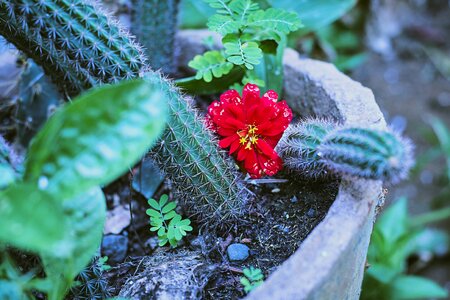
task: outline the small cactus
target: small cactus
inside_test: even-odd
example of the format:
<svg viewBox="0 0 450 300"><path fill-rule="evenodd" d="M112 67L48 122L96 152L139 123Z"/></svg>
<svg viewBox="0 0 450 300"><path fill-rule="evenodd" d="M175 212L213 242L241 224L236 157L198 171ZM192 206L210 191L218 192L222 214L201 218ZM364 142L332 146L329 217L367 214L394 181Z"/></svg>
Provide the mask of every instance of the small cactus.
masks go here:
<svg viewBox="0 0 450 300"><path fill-rule="evenodd" d="M328 133L337 126L333 122L322 119L309 119L305 121L290 125L285 132L276 149L276 150L283 159L284 164L288 169L299 172L301 174L305 177L313 179L323 179L334 175L330 172L329 172L326 165L322 162L317 154L317 148Z"/></svg>
<svg viewBox="0 0 450 300"><path fill-rule="evenodd" d="M108 282L103 275L103 267L99 260L99 257L94 257L87 267L79 273L75 279L76 283L70 290L69 295L65 298L76 300L99 300L106 299L111 297L110 287L108 286Z"/></svg>
<svg viewBox="0 0 450 300"><path fill-rule="evenodd" d="M45 75L43 69L30 59L27 62L21 75L19 86L19 94L17 110L16 114L18 131L19 142L26 147L31 139L60 103L61 95L58 93L57 88Z"/></svg>
<svg viewBox="0 0 450 300"><path fill-rule="evenodd" d="M338 173L351 175L364 178L381 180L394 184L406 178L410 169L413 165L412 150L412 145L409 141L402 138L390 131L373 130L364 128L343 128L330 133L324 139L317 149L321 161L330 169Z"/></svg>
<svg viewBox="0 0 450 300"><path fill-rule="evenodd" d="M172 74L176 72L175 47L175 35L177 28L177 21L178 7L180 0L132 0L133 8L131 23L131 30L136 36L138 40L144 47L145 51L149 58L148 63L153 70L161 69L165 74Z"/></svg>
<svg viewBox="0 0 450 300"><path fill-rule="evenodd" d="M62 0L43 0L37 1L27 0L11 1L0 1L0 34L40 64L58 86L69 95L75 95L90 86L138 76L148 69L140 47L120 27L101 12L93 1L83 0L66 1ZM159 76L147 76L161 82L164 90L171 96L169 105L171 117L168 122L166 131L159 145L153 152L161 168L173 182L180 199L191 208L191 212L198 215L201 221L218 224L227 225L226 221L237 220L240 215L244 213L244 205L248 195L230 157L224 158L218 148L218 144L206 128L203 121L189 103L170 82Z"/></svg>
<svg viewBox="0 0 450 300"><path fill-rule="evenodd" d="M382 180L394 184L406 178L413 163L412 152L412 144L407 140L390 131L385 131L351 127L344 128L330 122L318 119L311 119L302 123L290 126L284 135L277 148L287 168L300 172L305 177L316 179L324 179L333 174L347 175L370 179Z"/></svg>

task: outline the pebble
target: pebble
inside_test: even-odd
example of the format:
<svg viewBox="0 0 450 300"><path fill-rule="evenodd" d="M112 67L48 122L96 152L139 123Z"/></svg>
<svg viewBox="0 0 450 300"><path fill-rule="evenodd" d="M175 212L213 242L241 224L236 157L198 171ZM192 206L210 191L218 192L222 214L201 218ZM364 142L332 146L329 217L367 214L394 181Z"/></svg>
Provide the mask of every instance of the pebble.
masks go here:
<svg viewBox="0 0 450 300"><path fill-rule="evenodd" d="M297 196L294 195L290 200L291 203L297 203L298 201L298 200Z"/></svg>
<svg viewBox="0 0 450 300"><path fill-rule="evenodd" d="M249 255L249 247L243 244L238 243L234 243L234 244L229 245L227 249L227 254L231 262L232 261L243 261L247 259Z"/></svg>
<svg viewBox="0 0 450 300"><path fill-rule="evenodd" d="M312 208L310 208L307 213L307 216L311 218L315 217L316 215L316 211Z"/></svg>
<svg viewBox="0 0 450 300"><path fill-rule="evenodd" d="M121 262L125 259L127 251L128 245L128 237L121 235L105 235L102 242L101 251L103 256L108 256L108 262L117 263Z"/></svg>

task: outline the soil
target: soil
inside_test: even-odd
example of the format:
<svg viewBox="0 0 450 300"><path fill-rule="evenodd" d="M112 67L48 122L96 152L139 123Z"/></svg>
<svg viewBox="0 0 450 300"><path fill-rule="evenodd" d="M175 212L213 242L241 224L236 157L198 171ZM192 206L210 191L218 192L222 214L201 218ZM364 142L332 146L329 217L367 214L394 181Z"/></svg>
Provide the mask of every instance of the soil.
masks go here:
<svg viewBox="0 0 450 300"><path fill-rule="evenodd" d="M186 249L200 249L213 270L202 296L203 299L237 299L245 296L240 280L243 268L251 266L261 269L266 278L292 254L296 251L300 244L324 217L336 196L338 188L338 182L313 182L300 180L296 176L285 173L279 173L276 179L285 179L284 183L248 184L249 189L255 194L254 200L249 203L249 213L243 218L240 226L232 230L217 232L197 232L198 225L194 223L194 233L186 237L183 243L177 249L163 248L167 256L175 255ZM147 207L146 199L130 189L129 183L133 174L129 173L104 190L107 192L108 206L112 209L114 198L120 197L122 204L128 201L132 208L132 218L131 223L125 233L129 237L128 257L124 263L114 266L107 274L113 289L113 294L118 294L121 288L128 278L137 272L143 256L150 255L160 250L150 248L148 241L153 238L154 234L149 232L148 216L144 213ZM226 252L227 246L232 243L244 243L250 248L250 257L242 263L229 262ZM164 193L170 194L170 185L166 183L161 186L153 198L157 198Z"/></svg>

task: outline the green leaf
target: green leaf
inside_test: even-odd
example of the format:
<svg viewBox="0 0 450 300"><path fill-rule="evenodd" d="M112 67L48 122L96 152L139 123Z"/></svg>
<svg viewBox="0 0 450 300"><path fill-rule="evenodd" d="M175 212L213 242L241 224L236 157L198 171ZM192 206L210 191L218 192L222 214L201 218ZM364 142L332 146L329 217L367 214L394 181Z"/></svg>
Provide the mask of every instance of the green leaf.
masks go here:
<svg viewBox="0 0 450 300"><path fill-rule="evenodd" d="M152 209L147 209L146 212L146 214L150 216L150 217L159 218L160 216L160 212Z"/></svg>
<svg viewBox="0 0 450 300"><path fill-rule="evenodd" d="M243 79L244 73L244 69L240 67L235 66L229 73L223 76L219 79L214 77L211 82L207 83L202 79L197 79L194 77L189 77L176 80L175 83L177 86L183 89L187 92L194 95L204 95L211 94L220 93L227 89L232 84L239 81Z"/></svg>
<svg viewBox="0 0 450 300"><path fill-rule="evenodd" d="M393 294L395 299L412 299L435 298L447 298L448 296L447 291L436 283L430 280L423 277L415 276L402 276L395 279L393 283Z"/></svg>
<svg viewBox="0 0 450 300"><path fill-rule="evenodd" d="M164 214L169 212L175 209L176 205L176 203L174 202L170 202L162 208L162 213Z"/></svg>
<svg viewBox="0 0 450 300"><path fill-rule="evenodd" d="M238 37L234 35L228 35L223 38L222 42L223 42L228 61L236 65L244 65L248 69L253 69L255 65L259 64L262 57L262 52L257 43L248 41L251 38L248 36L244 36Z"/></svg>
<svg viewBox="0 0 450 300"><path fill-rule="evenodd" d="M55 113L44 126L32 142L26 166L25 180L35 184L63 198L69 198L81 193L95 186L107 184L119 176L134 164L148 149L155 142L165 125L167 96L162 93L158 85L142 79L118 83L114 85L106 85L93 89L77 98L71 103Z"/></svg>
<svg viewBox="0 0 450 300"><path fill-rule="evenodd" d="M258 3L255 3L251 0L233 0L229 5L229 7L233 12L236 15L235 18L245 24L245 20L247 19L248 15L258 10L260 8L259 7Z"/></svg>
<svg viewBox="0 0 450 300"><path fill-rule="evenodd" d="M405 197L402 197L389 206L382 214L375 224L375 230L379 231L382 235L387 243L391 245L400 239L403 235L407 234L408 230L408 223L407 200Z"/></svg>
<svg viewBox="0 0 450 300"><path fill-rule="evenodd" d="M366 274L371 276L378 280L380 282L387 284L392 281L394 277L398 275L398 271L381 264L372 264L366 272Z"/></svg>
<svg viewBox="0 0 450 300"><path fill-rule="evenodd" d="M101 243L106 215L106 201L102 190L98 187L94 187L89 191L71 199L62 202L65 218L71 226L65 233L67 238L76 242L70 257L64 258L60 258L53 256L43 255L42 260L47 277L54 283L53 288L50 292L48 299L62 299L65 294L72 284L73 280L78 273L85 268L97 251Z"/></svg>
<svg viewBox="0 0 450 300"><path fill-rule="evenodd" d="M232 16L234 14L229 6L229 4L231 0L203 0L207 3L211 6L211 7L216 9L217 13L222 14L228 15Z"/></svg>
<svg viewBox="0 0 450 300"><path fill-rule="evenodd" d="M299 30L303 34L312 31L314 31L331 23L340 18L356 4L356 0L299 0L295 1L289 0L266 0L272 7L296 12L305 27Z"/></svg>
<svg viewBox="0 0 450 300"><path fill-rule="evenodd" d="M207 3L197 0L181 0L180 7L179 12L180 10L180 27L185 29L188 28L205 28L207 20L211 16L215 13L215 9L210 7Z"/></svg>
<svg viewBox="0 0 450 300"><path fill-rule="evenodd" d="M290 32L295 31L301 27L301 23L297 13L293 12L289 9L290 10L285 10L273 8L270 8L266 10L260 10L256 12L251 14L247 22L247 26L252 27L258 27L266 29L269 29L282 34L287 34Z"/></svg>
<svg viewBox="0 0 450 300"><path fill-rule="evenodd" d="M169 198L167 194L162 194L164 195L161 195L159 202L159 209L163 207L168 201Z"/></svg>
<svg viewBox="0 0 450 300"><path fill-rule="evenodd" d="M36 189L33 185L25 184L16 184L0 192L0 238L1 242L34 252L57 256L70 256L72 250L76 241L71 239L68 235L71 225L66 218L61 203L60 199L55 199L46 192Z"/></svg>
<svg viewBox="0 0 450 300"><path fill-rule="evenodd" d="M6 164L1 164L0 162L0 189L2 189L13 183L16 179L15 173L13 169L9 166Z"/></svg>
<svg viewBox="0 0 450 300"><path fill-rule="evenodd" d="M214 77L219 78L227 74L232 70L233 66L231 63L226 61L226 60L219 51L209 51L201 55L196 55L193 60L188 63L188 66L198 71L197 72L195 78L198 79L204 78L202 79L207 82L211 82Z"/></svg>
<svg viewBox="0 0 450 300"><path fill-rule="evenodd" d="M148 200L148 204L153 208L158 211L162 208L160 206L159 204L155 199L151 198Z"/></svg>
<svg viewBox="0 0 450 300"><path fill-rule="evenodd" d="M172 211L164 215L164 220L169 220L176 216L178 214L174 211Z"/></svg>
<svg viewBox="0 0 450 300"><path fill-rule="evenodd" d="M216 15L211 16L208 20L207 27L212 31L214 31L222 35L225 35L231 33L237 33L241 25L240 22L239 22L235 20L230 16L216 14Z"/></svg>

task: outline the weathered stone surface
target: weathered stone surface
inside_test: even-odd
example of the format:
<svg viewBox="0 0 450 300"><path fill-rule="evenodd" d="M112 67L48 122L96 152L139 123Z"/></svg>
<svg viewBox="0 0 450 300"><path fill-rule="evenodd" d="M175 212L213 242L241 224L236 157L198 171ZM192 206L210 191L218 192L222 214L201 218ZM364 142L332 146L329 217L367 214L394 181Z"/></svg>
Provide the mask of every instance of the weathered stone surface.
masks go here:
<svg viewBox="0 0 450 300"><path fill-rule="evenodd" d="M208 280L212 270L210 265L203 258L200 251L177 250L175 253L166 249L159 249L151 256L143 257L139 267L139 272L127 279L120 292L119 296L134 300L147 299L158 299L162 300L177 299L184 299L188 300L201 299L201 293Z"/></svg>
<svg viewBox="0 0 450 300"><path fill-rule="evenodd" d="M243 244L238 243L234 243L234 244L229 245L227 249L227 254L230 261L243 261L247 259L249 255L249 247Z"/></svg>
<svg viewBox="0 0 450 300"><path fill-rule="evenodd" d="M365 261L374 219L374 210L381 191L381 182L347 178L342 180L337 197L324 220L319 224L291 257L269 276L265 283L245 298L250 300L277 299L359 299ZM338 71L332 64L309 59L301 59L298 53L291 49L286 49L284 57L284 98L294 111L305 117L315 116L333 119L345 124L382 129L386 126L384 119L375 101L372 91ZM183 51L178 64L184 65L197 54L203 50L198 44L202 37L210 35L208 31L181 31L177 37L183 45Z"/></svg>
<svg viewBox="0 0 450 300"><path fill-rule="evenodd" d="M108 261L113 263L117 263L121 262L125 259L128 248L128 237L121 235L105 235L102 241L101 250L102 255L109 257Z"/></svg>

